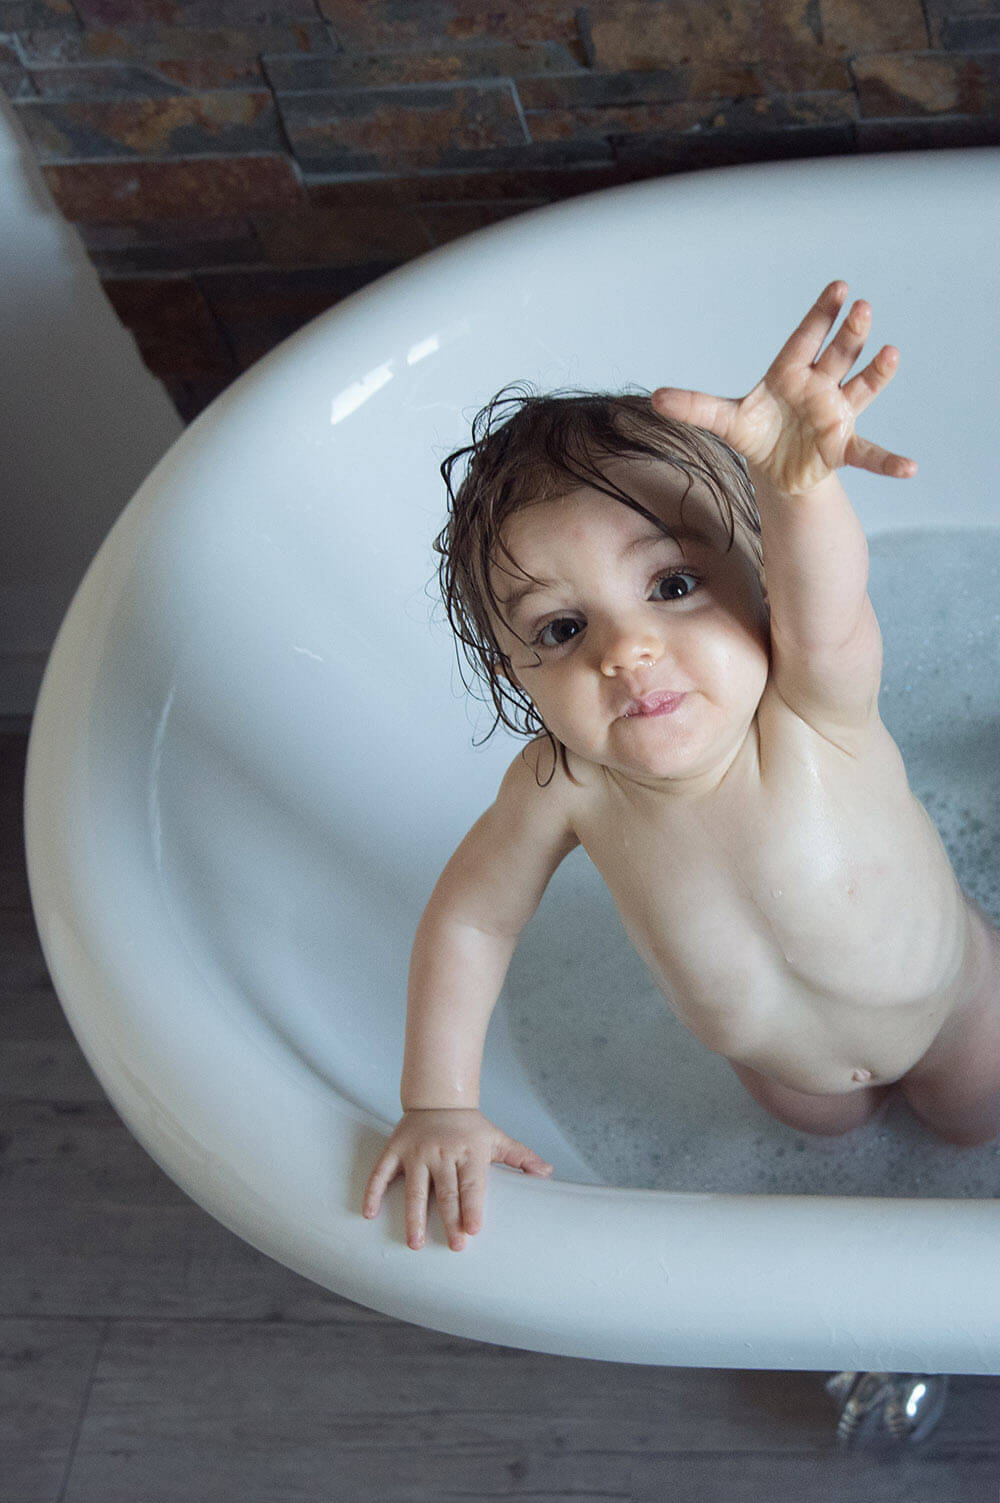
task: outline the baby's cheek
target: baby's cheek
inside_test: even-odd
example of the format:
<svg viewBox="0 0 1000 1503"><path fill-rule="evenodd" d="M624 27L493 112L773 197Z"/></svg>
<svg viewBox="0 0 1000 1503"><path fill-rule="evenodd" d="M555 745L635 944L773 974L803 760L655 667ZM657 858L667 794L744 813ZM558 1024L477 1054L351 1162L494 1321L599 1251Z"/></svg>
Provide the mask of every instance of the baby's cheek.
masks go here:
<svg viewBox="0 0 1000 1503"><path fill-rule="evenodd" d="M549 729L555 729L555 725L564 719L564 708L558 692L546 692L546 685L528 685L527 691L534 707Z"/></svg>

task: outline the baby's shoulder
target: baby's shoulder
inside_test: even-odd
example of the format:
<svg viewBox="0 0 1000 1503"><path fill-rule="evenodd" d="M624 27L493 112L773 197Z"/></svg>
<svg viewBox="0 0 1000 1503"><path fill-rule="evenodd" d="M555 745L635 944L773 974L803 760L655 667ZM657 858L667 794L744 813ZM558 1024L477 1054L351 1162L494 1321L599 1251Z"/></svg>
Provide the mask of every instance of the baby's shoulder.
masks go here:
<svg viewBox="0 0 1000 1503"><path fill-rule="evenodd" d="M581 814L593 798L593 769L544 735L540 735L521 748L511 763L501 784L498 801L514 818L521 814L575 832Z"/></svg>
<svg viewBox="0 0 1000 1503"><path fill-rule="evenodd" d="M537 786L551 790L560 798L572 798L575 793L579 799L593 793L601 782L600 769L543 733L533 739L523 747L515 760L529 773Z"/></svg>

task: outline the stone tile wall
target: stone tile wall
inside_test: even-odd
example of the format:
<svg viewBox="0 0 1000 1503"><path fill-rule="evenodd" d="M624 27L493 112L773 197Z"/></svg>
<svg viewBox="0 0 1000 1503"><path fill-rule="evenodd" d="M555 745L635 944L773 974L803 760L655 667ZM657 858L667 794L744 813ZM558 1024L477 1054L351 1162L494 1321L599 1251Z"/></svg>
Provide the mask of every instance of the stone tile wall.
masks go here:
<svg viewBox="0 0 1000 1503"><path fill-rule="evenodd" d="M387 270L468 231L536 206L607 186L707 166L778 158L1000 142L1000 0L594 0L585 6L549 0L86 0L0 0L0 76L62 213L76 225L114 305L185 418L191 418L232 379L302 323Z"/></svg>

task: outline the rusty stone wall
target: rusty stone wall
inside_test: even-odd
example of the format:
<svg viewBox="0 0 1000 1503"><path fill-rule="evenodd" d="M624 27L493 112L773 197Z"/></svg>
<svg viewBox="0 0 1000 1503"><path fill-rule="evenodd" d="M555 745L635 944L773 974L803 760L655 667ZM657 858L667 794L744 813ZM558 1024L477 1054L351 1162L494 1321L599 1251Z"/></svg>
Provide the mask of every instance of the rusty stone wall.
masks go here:
<svg viewBox="0 0 1000 1503"><path fill-rule="evenodd" d="M603 187L701 167L782 158L1000 142L1000 0L594 0L585 6L551 0L45 0L0 0L0 77L60 209L76 226L115 308L188 420L238 374L301 324L382 273L452 238L521 211Z"/></svg>

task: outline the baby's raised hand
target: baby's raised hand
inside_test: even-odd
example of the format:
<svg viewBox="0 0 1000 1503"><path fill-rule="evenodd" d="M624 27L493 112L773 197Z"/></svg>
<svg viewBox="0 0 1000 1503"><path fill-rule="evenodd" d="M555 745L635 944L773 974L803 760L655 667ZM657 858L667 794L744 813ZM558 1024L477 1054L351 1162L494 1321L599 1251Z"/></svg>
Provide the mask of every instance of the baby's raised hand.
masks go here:
<svg viewBox="0 0 1000 1503"><path fill-rule="evenodd" d="M553 1168L525 1145L511 1138L475 1109L446 1108L406 1110L374 1168L365 1189L363 1213L368 1219L377 1216L385 1191L401 1172L406 1176L406 1234L409 1247L416 1250L424 1244L431 1178L439 1212L452 1250L459 1251L465 1246L465 1233L475 1234L482 1226L488 1168L493 1161L537 1175L550 1175Z"/></svg>
<svg viewBox="0 0 1000 1503"><path fill-rule="evenodd" d="M840 466L852 466L899 478L911 478L917 471L917 463L857 436L854 421L895 376L900 352L892 345L883 346L867 366L848 381L848 373L860 355L870 329L871 309L866 301L856 301L826 349L820 352L849 290L845 281L830 282L759 382L743 399L728 399L676 388L658 388L650 401L659 413L712 431L746 458L753 479L762 478L777 490L793 495L809 492Z"/></svg>

